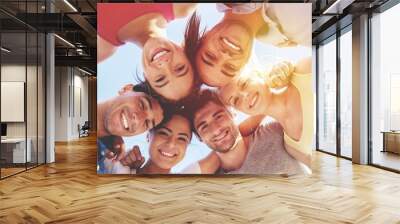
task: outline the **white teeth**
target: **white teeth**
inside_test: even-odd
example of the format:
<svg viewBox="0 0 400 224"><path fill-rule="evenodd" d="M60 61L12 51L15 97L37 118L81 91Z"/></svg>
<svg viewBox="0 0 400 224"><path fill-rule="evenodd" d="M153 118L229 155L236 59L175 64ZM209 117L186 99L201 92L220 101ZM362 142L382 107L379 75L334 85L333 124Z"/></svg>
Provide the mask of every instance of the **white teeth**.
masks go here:
<svg viewBox="0 0 400 224"><path fill-rule="evenodd" d="M253 107L256 102L258 98L258 94L254 94L256 95L253 97L251 102L250 103L250 107Z"/></svg>
<svg viewBox="0 0 400 224"><path fill-rule="evenodd" d="M235 50L238 50L236 51L240 50L240 47L237 46L231 42L227 39L226 38L222 38L223 42Z"/></svg>
<svg viewBox="0 0 400 224"><path fill-rule="evenodd" d="M122 115L122 122L125 129L128 129L129 128L128 121L125 115L123 113Z"/></svg>
<svg viewBox="0 0 400 224"><path fill-rule="evenodd" d="M220 141L221 140L228 134L229 130L227 130L222 132L213 140L216 141Z"/></svg>
<svg viewBox="0 0 400 224"><path fill-rule="evenodd" d="M163 156L170 157L170 158L176 156L174 154L166 152L160 150L160 152Z"/></svg>
<svg viewBox="0 0 400 224"><path fill-rule="evenodd" d="M157 53L153 56L152 61L156 60L167 53L169 52L165 50L163 50Z"/></svg>

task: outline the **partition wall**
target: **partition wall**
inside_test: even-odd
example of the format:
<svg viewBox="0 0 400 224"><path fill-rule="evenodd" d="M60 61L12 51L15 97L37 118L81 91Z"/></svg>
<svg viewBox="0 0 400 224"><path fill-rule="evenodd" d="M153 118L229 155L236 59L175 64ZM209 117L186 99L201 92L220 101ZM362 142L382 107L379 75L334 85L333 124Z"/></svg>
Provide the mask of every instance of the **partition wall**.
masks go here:
<svg viewBox="0 0 400 224"><path fill-rule="evenodd" d="M18 8L17 12L10 12L6 10L8 1L0 1L0 41L1 53L0 60L1 102L0 109L1 113L0 117L2 133L0 148L0 177L1 179L32 168L45 163L46 159L45 147L46 107L45 103L46 91L46 41L45 34L26 24L20 19L28 13L39 13L45 11L44 5L44 1L14 1L12 6Z"/></svg>

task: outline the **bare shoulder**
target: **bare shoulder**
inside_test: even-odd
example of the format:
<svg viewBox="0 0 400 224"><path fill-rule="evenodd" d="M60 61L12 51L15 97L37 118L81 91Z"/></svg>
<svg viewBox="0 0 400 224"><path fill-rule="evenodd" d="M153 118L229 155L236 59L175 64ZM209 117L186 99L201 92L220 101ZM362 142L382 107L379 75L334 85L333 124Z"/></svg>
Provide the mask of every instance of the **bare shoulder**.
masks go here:
<svg viewBox="0 0 400 224"><path fill-rule="evenodd" d="M307 58L303 58L298 61L295 67L295 72L299 74L308 74L312 72L311 65L312 67L312 61L311 57L305 57Z"/></svg>

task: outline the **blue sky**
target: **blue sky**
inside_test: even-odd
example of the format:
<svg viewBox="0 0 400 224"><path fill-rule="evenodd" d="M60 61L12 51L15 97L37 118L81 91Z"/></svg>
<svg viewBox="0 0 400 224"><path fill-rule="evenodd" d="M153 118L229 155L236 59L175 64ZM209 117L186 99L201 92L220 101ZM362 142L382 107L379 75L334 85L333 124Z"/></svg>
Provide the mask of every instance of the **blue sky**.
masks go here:
<svg viewBox="0 0 400 224"><path fill-rule="evenodd" d="M135 83L135 76L142 73L141 58L141 49L132 43L128 43L118 48L113 56L98 64L98 91L97 96L99 102L112 97L116 95L119 89L124 85L130 83ZM254 53L257 57L257 61L267 65L282 59L290 60L294 61L307 56L311 56L311 48L298 47L285 49L266 45L256 41L254 45ZM185 167L194 162L206 156L210 151L206 145L200 142L193 136L192 142L188 148L184 159L178 165L173 168L173 171L178 172ZM203 27L205 26L209 28L213 26L222 18L223 14L217 11L214 3L204 3L198 5L197 12L201 18ZM167 29L167 37L178 43L182 43L184 31L186 23L186 18L175 20L169 23ZM148 156L148 144L146 140L147 133L124 139L128 148L138 144L143 155L147 160ZM234 121L238 123L246 118L247 116L238 112Z"/></svg>

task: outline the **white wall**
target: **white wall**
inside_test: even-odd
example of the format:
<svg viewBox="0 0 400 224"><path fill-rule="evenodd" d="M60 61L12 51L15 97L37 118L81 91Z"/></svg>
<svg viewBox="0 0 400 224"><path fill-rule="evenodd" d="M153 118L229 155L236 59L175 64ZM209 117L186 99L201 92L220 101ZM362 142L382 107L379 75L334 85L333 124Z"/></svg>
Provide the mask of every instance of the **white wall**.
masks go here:
<svg viewBox="0 0 400 224"><path fill-rule="evenodd" d="M26 108L22 108L22 110L26 110L27 120L23 122L7 122L7 138L25 138L25 134L29 140L29 142L32 153L32 162L36 162L36 158L40 158L38 162L43 163L44 161L44 123L45 125L44 116L44 99L43 78L42 67L30 66L25 67L25 64L5 64L1 66L1 82L13 82L17 81L26 83ZM8 110L11 108L1 108L1 110ZM40 155L37 157L37 152Z"/></svg>
<svg viewBox="0 0 400 224"><path fill-rule="evenodd" d="M36 83L37 81L31 78L31 74L36 74L36 66L27 66L28 79L27 96L27 107L29 107L27 115L28 124L28 138L30 133L31 133L29 128L32 127L36 134L36 122L37 118L36 109L37 104L36 93ZM24 82L26 83L25 77L26 73L25 69L25 65L2 65L1 70L1 81L9 82L13 81ZM7 137L25 137L25 122L7 122ZM1 108L1 110L7 110L7 108ZM33 110L36 113L32 113Z"/></svg>
<svg viewBox="0 0 400 224"><path fill-rule="evenodd" d="M82 75L85 75L75 68L69 67L56 67L55 76L56 76L55 106L55 125L56 129L55 136L55 141L70 141L79 137L78 128L78 124L83 125L88 119L88 78Z"/></svg>
<svg viewBox="0 0 400 224"><path fill-rule="evenodd" d="M68 103L69 98L68 93L69 84L68 67L56 67L55 70L55 114L54 112L55 120L55 141L67 141L68 139L68 109L69 106Z"/></svg>

